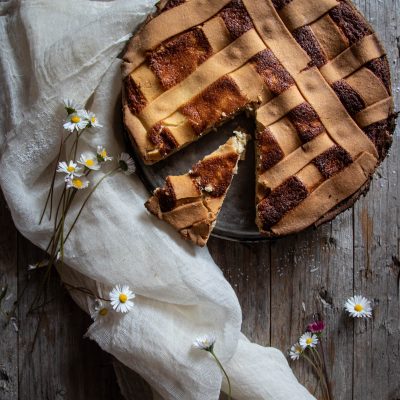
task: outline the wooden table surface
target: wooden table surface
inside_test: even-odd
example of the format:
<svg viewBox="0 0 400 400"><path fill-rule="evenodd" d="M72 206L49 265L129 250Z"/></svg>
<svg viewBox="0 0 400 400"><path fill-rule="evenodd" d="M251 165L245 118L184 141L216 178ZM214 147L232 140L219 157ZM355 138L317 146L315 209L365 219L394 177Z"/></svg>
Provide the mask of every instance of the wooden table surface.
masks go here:
<svg viewBox="0 0 400 400"><path fill-rule="evenodd" d="M321 312L327 323L327 329L324 349L334 400L400 400L400 278L399 227L400 223L399 132L398 128L391 153L376 175L369 193L356 203L355 207L341 215L334 221L318 229L270 243L250 244L234 243L212 238L208 245L213 257L235 289L243 308L243 332L258 344L275 346L285 352L303 331L315 312ZM50 301L41 320L38 314L26 314L40 279L40 272L27 273L27 264L39 260L41 252L16 231L2 197L0 203L0 288L8 288L1 305L2 312L12 312L14 303L26 285L26 290L15 310L15 318L6 326L4 316L0 314L0 400L16 400L68 399L78 400L113 400L122 399L113 367L115 361L94 343L82 337L91 321L71 300L60 284L58 277L54 276L48 289ZM391 65L396 106L399 111L400 0L357 0L357 4L378 32L386 47ZM342 311L345 298L361 293L374 301L374 317L370 320L351 320ZM149 389L139 376L130 376L130 400L146 400L151 398ZM302 361L291 364L300 381L312 390L316 381L311 371ZM116 364L120 379L124 379L123 367ZM37 326L37 337L34 341Z"/></svg>

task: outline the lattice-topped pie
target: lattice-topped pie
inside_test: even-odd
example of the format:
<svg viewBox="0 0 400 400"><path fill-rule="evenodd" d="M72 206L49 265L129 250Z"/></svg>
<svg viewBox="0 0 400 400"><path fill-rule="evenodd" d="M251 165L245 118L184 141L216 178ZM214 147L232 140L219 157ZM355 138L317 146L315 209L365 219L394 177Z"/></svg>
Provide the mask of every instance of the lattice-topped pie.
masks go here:
<svg viewBox="0 0 400 400"><path fill-rule="evenodd" d="M386 155L391 143L394 121L389 66L384 50L370 26L348 0L170 0L160 2L156 13L151 16L131 40L124 55L123 71L124 83L123 107L125 124L137 149L147 164L155 163L173 154L244 110L253 113L257 127L255 135L256 159L256 221L261 233L267 236L281 236L296 232L330 219L353 204L357 197L366 190L373 172Z"/></svg>

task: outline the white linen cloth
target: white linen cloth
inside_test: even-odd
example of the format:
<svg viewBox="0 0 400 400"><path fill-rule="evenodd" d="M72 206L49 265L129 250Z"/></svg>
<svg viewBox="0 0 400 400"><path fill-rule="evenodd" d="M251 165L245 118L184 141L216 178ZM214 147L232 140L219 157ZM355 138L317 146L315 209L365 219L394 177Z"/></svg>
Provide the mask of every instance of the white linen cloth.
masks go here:
<svg viewBox="0 0 400 400"><path fill-rule="evenodd" d="M63 279L89 287L106 296L114 284L127 284L137 293L134 310L125 315L119 314L95 323L88 329L88 336L126 365L142 375L163 399L210 400L219 398L222 374L207 353L192 349L192 342L199 335L212 332L217 336L216 352L224 363L232 381L234 398L238 400L273 399L309 400L314 398L298 383L281 351L252 344L240 334L241 310L234 292L205 249L199 249L181 240L173 230L147 213L143 206L148 194L137 177L117 174L102 183L90 200L65 248L65 266L61 273ZM20 232L39 247L45 248L51 233L51 224L47 219L39 226L38 221L49 186L62 131L61 125L65 114L61 104L61 98L72 98L85 104L96 113L104 127L84 136L82 149L102 144L115 156L123 150L119 102L120 86L119 55L131 33L153 6L153 0L90 1L86 0L10 0L0 4L0 95L2 111L0 115L0 183L16 225ZM72 292L74 299L87 311L91 300L78 292ZM59 177L56 191L63 185Z"/></svg>

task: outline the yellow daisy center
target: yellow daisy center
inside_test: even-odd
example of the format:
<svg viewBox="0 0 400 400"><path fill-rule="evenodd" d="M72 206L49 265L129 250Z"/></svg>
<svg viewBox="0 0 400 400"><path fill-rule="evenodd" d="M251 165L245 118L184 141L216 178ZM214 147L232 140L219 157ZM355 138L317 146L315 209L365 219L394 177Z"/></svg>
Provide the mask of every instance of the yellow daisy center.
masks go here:
<svg viewBox="0 0 400 400"><path fill-rule="evenodd" d="M94 123L96 122L96 118L95 117L91 117L91 122Z"/></svg>
<svg viewBox="0 0 400 400"><path fill-rule="evenodd" d="M94 161L91 159L87 160L86 161L86 166L90 167L94 165Z"/></svg>
<svg viewBox="0 0 400 400"><path fill-rule="evenodd" d="M356 304L354 308L356 310L354 311L360 312L364 310L364 307L360 304Z"/></svg>
<svg viewBox="0 0 400 400"><path fill-rule="evenodd" d="M106 150L102 150L100 154L100 155L102 158L106 158L107 157L107 153Z"/></svg>
<svg viewBox="0 0 400 400"><path fill-rule="evenodd" d="M119 300L121 303L125 303L128 299L128 296L126 294L122 293L119 296Z"/></svg>
<svg viewBox="0 0 400 400"><path fill-rule="evenodd" d="M99 315L102 316L106 316L108 314L108 310L107 308L103 308L99 311Z"/></svg>
<svg viewBox="0 0 400 400"><path fill-rule="evenodd" d="M69 171L70 173L75 171L75 167L71 166L68 166L67 169L68 173Z"/></svg>
<svg viewBox="0 0 400 400"><path fill-rule="evenodd" d="M73 183L76 188L81 188L83 186L83 182L79 179L75 179L74 178Z"/></svg>
<svg viewBox="0 0 400 400"><path fill-rule="evenodd" d="M78 116L75 116L71 117L71 122L74 123L79 123L81 120L82 119Z"/></svg>
<svg viewBox="0 0 400 400"><path fill-rule="evenodd" d="M307 346L308 345L312 344L312 338L307 338L306 341Z"/></svg>

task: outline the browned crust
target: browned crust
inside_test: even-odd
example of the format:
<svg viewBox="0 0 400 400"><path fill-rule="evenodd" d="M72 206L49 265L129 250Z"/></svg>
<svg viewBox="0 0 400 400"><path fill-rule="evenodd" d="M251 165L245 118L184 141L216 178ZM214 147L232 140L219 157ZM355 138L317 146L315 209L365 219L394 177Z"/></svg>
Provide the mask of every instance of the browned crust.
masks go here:
<svg viewBox="0 0 400 400"><path fill-rule="evenodd" d="M356 43L364 37L368 35L373 33L373 31L368 23L365 18L361 16L357 9L350 3L346 0L342 0L338 6L329 11L330 16L348 39L351 44Z"/></svg>
<svg viewBox="0 0 400 400"><path fill-rule="evenodd" d="M290 87L295 83L293 79L289 73L281 64L271 50L267 49L257 54L251 61L254 65L258 73L263 79L265 83L272 93L279 95Z"/></svg>
<svg viewBox="0 0 400 400"><path fill-rule="evenodd" d="M341 147L336 145L321 154L313 160L313 164L317 167L320 172L325 179L329 179L331 177L335 174L342 170L353 162L352 157Z"/></svg>
<svg viewBox="0 0 400 400"><path fill-rule="evenodd" d="M124 98L131 112L135 115L139 114L142 109L146 106L147 102L140 89L136 84L133 79L128 75L124 80L125 94Z"/></svg>
<svg viewBox="0 0 400 400"><path fill-rule="evenodd" d="M320 134L325 131L325 129L320 120L318 115L309 103L303 103L293 109L289 112L288 117L292 123L295 127L300 138L303 143L306 143L313 139Z"/></svg>
<svg viewBox="0 0 400 400"><path fill-rule="evenodd" d="M198 136L209 128L219 123L228 116L231 116L246 105L248 101L241 93L239 88L233 79L225 76L215 82L188 103L181 108L181 113L185 115L189 121L194 131Z"/></svg>
<svg viewBox="0 0 400 400"><path fill-rule="evenodd" d="M332 84L333 89L350 115L353 116L362 110L367 106L361 96L344 80L340 80Z"/></svg>
<svg viewBox="0 0 400 400"><path fill-rule="evenodd" d="M223 8L219 15L221 16L233 40L244 34L246 32L254 27L251 19L248 13L241 0L232 0L228 5Z"/></svg>
<svg viewBox="0 0 400 400"><path fill-rule="evenodd" d="M284 158L284 154L278 143L269 129L265 128L263 131L257 132L256 137L257 140L255 145L257 149L256 153L257 155L257 170L258 174L261 174L272 167Z"/></svg>
<svg viewBox="0 0 400 400"><path fill-rule="evenodd" d="M150 131L148 135L150 142L154 144L157 148L162 156L165 156L173 152L179 146L171 132L168 128L163 126L160 124L156 124Z"/></svg>
<svg viewBox="0 0 400 400"><path fill-rule="evenodd" d="M167 90L179 83L192 73L195 69L212 55L212 50L211 46L202 30L197 27L168 41L152 52L148 56L148 64L151 69L159 79L164 90Z"/></svg>
<svg viewBox="0 0 400 400"><path fill-rule="evenodd" d="M310 57L312 61L312 66L314 65L318 67L321 67L328 61L317 39L309 26L305 26L299 28L292 32L293 36L300 45L307 53Z"/></svg>
<svg viewBox="0 0 400 400"><path fill-rule="evenodd" d="M205 191L212 197L220 197L226 192L232 180L234 168L237 163L239 156L237 153L231 153L206 159L199 162L193 166L192 170L189 174L194 179L200 190Z"/></svg>
<svg viewBox="0 0 400 400"><path fill-rule="evenodd" d="M278 10L282 9L285 5L289 4L292 0L272 0L272 2L275 8Z"/></svg>
<svg viewBox="0 0 400 400"><path fill-rule="evenodd" d="M260 231L267 231L277 223L286 213L294 208L302 202L308 195L308 190L300 180L296 177L292 176L269 194L257 205L257 221Z"/></svg>
<svg viewBox="0 0 400 400"><path fill-rule="evenodd" d="M388 61L386 56L383 56L379 58L371 61L366 64L365 67L369 68L383 83L385 86L389 94L393 93L392 92L391 84L390 69Z"/></svg>

